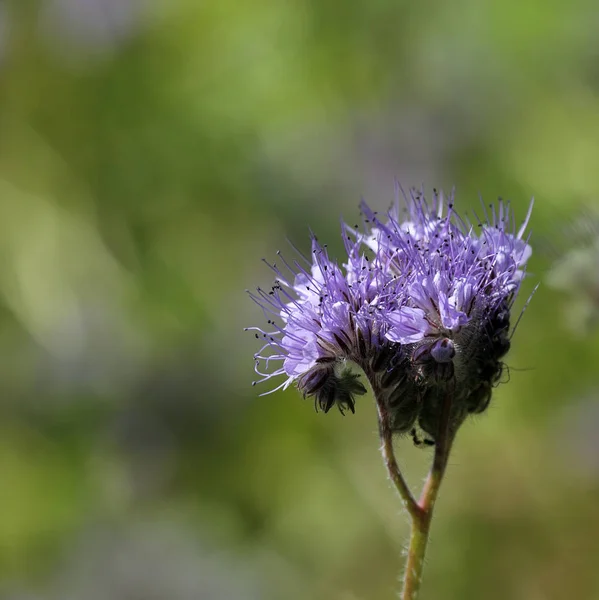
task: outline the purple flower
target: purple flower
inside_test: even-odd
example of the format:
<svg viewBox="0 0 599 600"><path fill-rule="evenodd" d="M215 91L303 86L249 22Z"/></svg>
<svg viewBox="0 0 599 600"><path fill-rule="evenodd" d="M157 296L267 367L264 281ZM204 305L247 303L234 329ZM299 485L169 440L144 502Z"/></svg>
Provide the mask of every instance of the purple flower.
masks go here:
<svg viewBox="0 0 599 600"><path fill-rule="evenodd" d="M377 316L380 296L394 276L375 266L366 257L356 255L360 244L347 239L348 263L344 270L330 260L326 249L313 237L311 261L302 256L302 262L294 261L292 265L282 259L290 277L275 265L269 265L276 274L276 283L269 292L259 289L250 297L264 309L270 329L248 328L256 332L256 337L264 340L264 346L256 355L256 372L263 377L260 383L280 374L287 377L274 391L296 382L304 396L315 396L317 405L326 412L336 403L341 410L348 408L354 412L354 394L362 394L366 391L356 375L347 368L347 360L363 366L379 346L388 344L380 325L387 328ZM263 364L267 372L260 370Z"/></svg>
<svg viewBox="0 0 599 600"><path fill-rule="evenodd" d="M455 337L472 319L473 314L484 305L485 309L492 310L504 302L512 303L523 276L523 268L531 253L530 246L522 238L530 213L517 234L513 225L513 216L509 206L499 202L498 211L492 206L492 217L475 227L459 218L454 211L451 199L444 214L444 196L435 194L430 207L420 192L412 191L406 199L408 218L400 220L397 210L389 213L384 223L363 203L362 209L370 231L356 237L374 251L404 283L404 292L408 295L407 303L389 307L386 318L390 328L386 335L389 340L403 344L418 342L431 337Z"/></svg>
<svg viewBox="0 0 599 600"><path fill-rule="evenodd" d="M468 413L481 412L489 404L492 388L500 379L503 366L501 360L510 347L510 312L517 295L531 251L524 234L531 212L517 231L510 206L501 202L474 225L455 213L452 201L435 192L429 205L421 192L413 190L405 198L403 213L399 203L382 219L363 202L364 231L343 226L347 262L340 268L314 238L311 261L285 263L290 278L273 264L277 279L271 292L260 290L251 297L267 312L270 331L254 328L266 344L256 356L257 368L264 381L281 374L287 377L277 390L295 382L304 396L311 396L326 413L335 402L341 408L354 409L354 395L366 391L347 367L348 361L356 364L363 370L379 400L383 399L393 417L393 428L398 432L411 431L416 441L418 426L434 444L441 402L448 393L452 394L452 425L457 428Z"/></svg>

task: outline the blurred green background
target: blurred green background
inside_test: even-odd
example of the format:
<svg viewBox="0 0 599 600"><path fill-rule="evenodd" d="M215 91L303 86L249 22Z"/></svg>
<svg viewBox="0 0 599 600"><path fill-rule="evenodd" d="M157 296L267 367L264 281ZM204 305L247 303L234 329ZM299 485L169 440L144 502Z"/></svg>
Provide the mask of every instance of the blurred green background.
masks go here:
<svg viewBox="0 0 599 600"><path fill-rule="evenodd" d="M356 415L319 414L293 390L261 398L252 386L255 339L241 328L262 322L262 312L244 295L244 289L270 285L271 274L259 259L289 248L287 238L306 250L310 226L340 258L339 215L355 222L361 195L380 211L391 203L396 176L405 186L456 187L458 205L463 211L501 196L512 199L519 219L534 194L533 239L539 243L520 299L519 309L537 281L542 283L518 329L508 361L512 381L497 390L490 411L462 427L438 504L422 593L423 599L599 599L599 338L596 329L570 327L582 293L573 280L557 291L544 283L552 263L577 237L561 241L560 229L584 207L599 206L599 12L595 0L417 2L312 0L238 2L233 0L3 0L0 7L0 598L9 600L380 600L395 597L408 528L380 461L373 400L360 398ZM402 440L397 451L413 486L421 484L431 455Z"/></svg>

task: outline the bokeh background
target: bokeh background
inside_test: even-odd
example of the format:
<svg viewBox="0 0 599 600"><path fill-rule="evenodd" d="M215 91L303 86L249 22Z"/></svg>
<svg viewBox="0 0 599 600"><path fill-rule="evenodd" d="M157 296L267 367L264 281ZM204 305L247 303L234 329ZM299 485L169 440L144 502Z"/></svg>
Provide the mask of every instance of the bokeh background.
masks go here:
<svg viewBox="0 0 599 600"><path fill-rule="evenodd" d="M540 285L517 331L509 357L510 383L498 387L490 411L462 427L437 508L422 594L423 600L511 599L534 600L599 599L599 333L593 326L599 298L599 260L587 251L599 229L575 225L599 205L599 10L594 0L409 1L268 0L3 0L0 4L0 598L8 600L379 600L395 597L408 528L380 461L373 399L360 398L356 415L319 414L293 390L263 397L252 386L255 339L242 328L263 321L243 289L270 285L272 275L260 259L290 248L287 239L307 250L309 227L340 257L339 216L355 221L361 196L381 211L392 202L395 177L408 186L455 188L463 212L500 196L511 199L520 218L535 195L532 227L536 250L517 310L539 281ZM431 454L400 440L397 452L413 486L421 484Z"/></svg>

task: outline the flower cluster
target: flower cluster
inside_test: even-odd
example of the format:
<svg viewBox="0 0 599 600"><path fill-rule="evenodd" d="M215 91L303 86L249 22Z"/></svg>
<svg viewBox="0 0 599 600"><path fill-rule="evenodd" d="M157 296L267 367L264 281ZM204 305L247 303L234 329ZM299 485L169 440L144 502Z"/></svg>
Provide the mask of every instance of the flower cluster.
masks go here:
<svg viewBox="0 0 599 600"><path fill-rule="evenodd" d="M493 387L500 379L503 365L501 360L510 347L510 311L519 289L531 250L524 236L530 213L517 231L510 206L501 202L474 225L456 214L452 201L435 192L429 204L421 192L414 190L404 195L404 208L399 203L382 219L363 202L364 229L343 225L347 262L340 266L329 258L327 249L312 238L312 257L270 266L277 276L272 290L249 294L266 312L269 328L252 328L265 344L256 355L256 370L262 377L260 383L278 375L286 377L277 390L295 382L302 395L315 397L316 406L327 412L333 405L354 411L355 396L367 391L346 364L355 363L363 370L379 402L383 402L391 417L395 433L411 432L415 442L433 444L439 427L440 408L447 393L452 395L450 427L457 429L468 413L482 412L488 405Z"/></svg>

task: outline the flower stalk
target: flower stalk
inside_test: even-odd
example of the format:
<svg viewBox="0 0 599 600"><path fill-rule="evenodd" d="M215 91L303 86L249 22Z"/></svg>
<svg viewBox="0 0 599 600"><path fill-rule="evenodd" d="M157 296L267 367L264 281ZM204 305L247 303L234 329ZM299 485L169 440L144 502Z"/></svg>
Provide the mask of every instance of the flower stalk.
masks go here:
<svg viewBox="0 0 599 600"><path fill-rule="evenodd" d="M398 465L393 446L393 434L385 404L377 399L382 456L390 479L394 485L411 520L411 531L403 582L403 586L400 596L401 600L415 600L418 596L422 579L424 562L434 507L445 472L454 436L450 429L451 402L453 394L447 393L443 403L439 431L436 437L434 456L432 464L418 501L414 497Z"/></svg>
<svg viewBox="0 0 599 600"><path fill-rule="evenodd" d="M390 422L388 410L384 404L377 401L377 406L379 418L379 423L381 443L381 450L383 458L389 477L396 488L402 502L403 506L409 514L413 522L420 518L421 511L404 478L398 465L393 448L393 433Z"/></svg>
<svg viewBox="0 0 599 600"><path fill-rule="evenodd" d="M412 519L410 540L404 574L403 587L401 594L401 600L415 600L418 596L422 579L425 556L434 507L445 472L453 439L449 425L452 396L447 394L443 406L443 411L436 443L433 461L430 471L426 480L414 514L410 513Z"/></svg>

